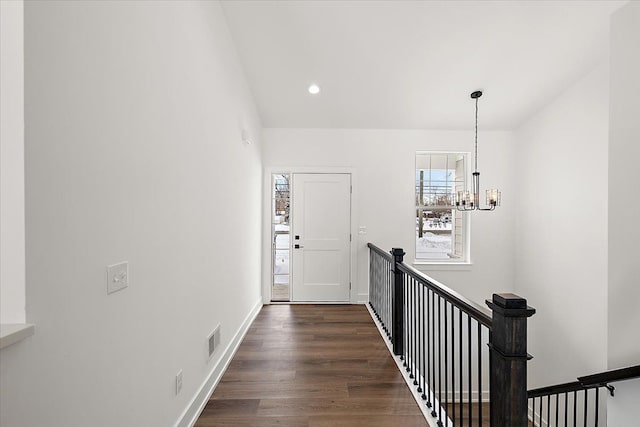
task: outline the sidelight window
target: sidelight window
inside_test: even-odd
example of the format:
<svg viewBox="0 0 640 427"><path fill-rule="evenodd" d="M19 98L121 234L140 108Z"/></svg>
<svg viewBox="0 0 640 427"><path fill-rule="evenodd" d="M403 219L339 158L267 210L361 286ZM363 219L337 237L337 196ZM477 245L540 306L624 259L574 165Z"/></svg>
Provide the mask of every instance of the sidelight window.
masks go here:
<svg viewBox="0 0 640 427"><path fill-rule="evenodd" d="M272 267L272 301L289 301L290 297L290 265L289 261L290 257L290 174L272 174L272 251L271 255Z"/></svg>

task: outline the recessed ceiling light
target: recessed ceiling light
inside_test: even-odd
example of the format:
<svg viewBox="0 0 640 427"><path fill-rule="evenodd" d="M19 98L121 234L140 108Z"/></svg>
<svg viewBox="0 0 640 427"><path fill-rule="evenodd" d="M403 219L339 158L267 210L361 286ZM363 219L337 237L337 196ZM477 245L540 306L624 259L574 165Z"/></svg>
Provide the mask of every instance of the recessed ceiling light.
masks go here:
<svg viewBox="0 0 640 427"><path fill-rule="evenodd" d="M315 84L311 84L308 88L308 92L311 94L317 94L321 91L320 90L319 86Z"/></svg>

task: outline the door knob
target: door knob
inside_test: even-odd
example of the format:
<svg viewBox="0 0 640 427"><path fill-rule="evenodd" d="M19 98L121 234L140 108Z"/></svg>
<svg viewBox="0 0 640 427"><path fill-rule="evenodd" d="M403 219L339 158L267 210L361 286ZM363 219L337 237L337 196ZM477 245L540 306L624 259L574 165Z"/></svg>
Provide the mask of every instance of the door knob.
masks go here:
<svg viewBox="0 0 640 427"><path fill-rule="evenodd" d="M296 244L295 243L294 248L297 249L303 248L303 246L298 244Z"/></svg>

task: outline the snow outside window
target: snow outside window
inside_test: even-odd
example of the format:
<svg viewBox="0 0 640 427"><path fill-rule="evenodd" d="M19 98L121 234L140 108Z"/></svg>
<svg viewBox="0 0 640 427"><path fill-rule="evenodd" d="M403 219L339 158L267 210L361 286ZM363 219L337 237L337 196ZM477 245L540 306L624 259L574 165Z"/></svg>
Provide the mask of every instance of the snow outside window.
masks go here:
<svg viewBox="0 0 640 427"><path fill-rule="evenodd" d="M455 195L457 191L463 191L466 187L466 153L418 152L416 156L415 185L415 198L416 204L415 215L416 261L439 262L467 262L467 228L463 214L455 209Z"/></svg>

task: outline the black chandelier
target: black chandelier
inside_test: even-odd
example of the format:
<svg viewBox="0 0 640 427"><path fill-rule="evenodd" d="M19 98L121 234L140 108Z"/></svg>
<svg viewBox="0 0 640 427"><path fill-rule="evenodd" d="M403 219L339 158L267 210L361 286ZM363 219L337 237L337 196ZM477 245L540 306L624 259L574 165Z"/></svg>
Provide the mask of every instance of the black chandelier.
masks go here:
<svg viewBox="0 0 640 427"><path fill-rule="evenodd" d="M458 191L456 195L456 209L460 211L470 211L474 210L491 211L495 209L495 207L500 205L501 197L501 192L496 189L486 190L486 203L489 207L481 208L479 199L480 189L479 178L480 174L477 169L478 147L478 98L482 96L482 91L476 91L471 94L471 98L474 99L476 104L475 109L475 168L472 177L472 192L466 191Z"/></svg>

